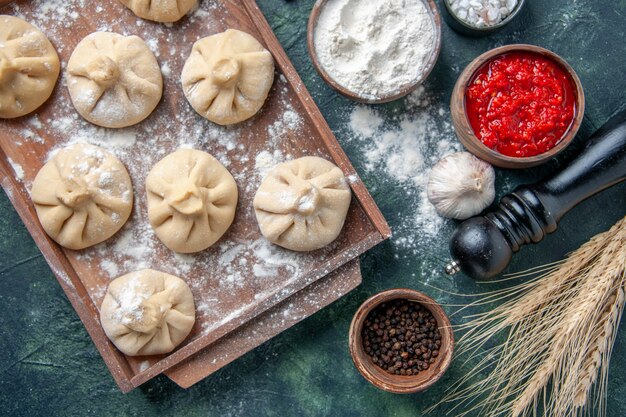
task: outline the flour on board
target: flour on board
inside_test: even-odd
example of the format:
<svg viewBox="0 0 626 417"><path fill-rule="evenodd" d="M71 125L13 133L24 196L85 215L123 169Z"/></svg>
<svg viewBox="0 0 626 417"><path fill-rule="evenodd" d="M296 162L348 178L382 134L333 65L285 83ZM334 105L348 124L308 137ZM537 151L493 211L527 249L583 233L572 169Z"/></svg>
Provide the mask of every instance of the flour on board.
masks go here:
<svg viewBox="0 0 626 417"><path fill-rule="evenodd" d="M268 169L278 163L294 158L290 153L294 142L306 136L299 102L291 102L293 92L286 77L279 75L275 80L270 99L280 111L269 114L261 110L260 117L271 120L265 129L253 130L255 119L230 127L217 126L198 116L186 101L169 103L166 96L150 117L138 125L123 129L104 129L91 124L78 115L69 99L64 79L60 80L53 107L37 116L29 116L26 124L13 132L25 150L33 144L43 144L49 150L47 158L68 144L86 142L103 147L119 158L127 168L135 191L133 212L129 221L115 236L105 242L80 252L78 258L84 268L94 268L101 280L88 290L96 305L100 305L109 281L118 276L144 268L151 268L185 278L195 294L199 323L205 322L207 330L246 311L227 301L226 297L247 296L250 303L282 296L282 288L287 283L301 283L303 272L314 269L325 255L295 254L271 245L261 237L258 230L245 230L242 236L225 239L209 250L194 254L184 255L171 252L156 237L149 223L146 210L145 179L152 166L166 155L181 147L200 149L211 153L233 173L240 187L240 197L250 201ZM88 0L32 0L26 8L18 2L11 4L13 13L42 28L63 56L69 56L71 47L66 40L69 28L77 23L84 8L93 7L98 17L98 23L93 28L142 37L156 54L164 76L165 93L180 89L178 77L197 37L184 29L192 25L210 28L227 27L226 21L219 21L214 12L223 3L216 0L204 0L179 26L155 25L137 18L131 26L122 18L111 18L109 11L122 5L115 2L104 2L92 6ZM244 207L240 215L253 216L253 211ZM335 247L328 247L329 254ZM55 25L54 20L64 24Z"/></svg>
<svg viewBox="0 0 626 417"><path fill-rule="evenodd" d="M21 182L23 182L24 178L24 170L22 166L14 161L10 158L11 157L7 158L9 163L14 171L15 174L17 179Z"/></svg>

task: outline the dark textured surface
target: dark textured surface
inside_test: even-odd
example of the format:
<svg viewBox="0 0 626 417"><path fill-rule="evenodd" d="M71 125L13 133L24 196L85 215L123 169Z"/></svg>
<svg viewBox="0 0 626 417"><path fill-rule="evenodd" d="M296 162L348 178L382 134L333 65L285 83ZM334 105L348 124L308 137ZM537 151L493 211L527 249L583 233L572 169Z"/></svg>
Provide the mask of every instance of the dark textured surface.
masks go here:
<svg viewBox="0 0 626 417"><path fill-rule="evenodd" d="M348 296L186 391L161 376L125 396L120 393L78 318L5 195L0 195L0 313L0 414L9 416L130 415L153 415L204 416L208 415L291 416L418 416L441 397L443 391L467 370L455 362L446 377L426 393L404 396L382 393L364 381L351 363L347 347L347 331L354 311L365 298L385 288L405 286L423 290L445 303L461 302L423 285L420 278L430 273L436 259L446 258L447 239L455 224L447 223L435 241L418 248L417 254L392 243L383 244L363 257L364 284ZM501 44L525 42L547 47L567 59L579 74L587 94L587 110L584 125L572 151L581 146L586 137L626 104L626 0L528 0L523 15L499 33L479 40L459 36L444 25L444 41L441 58L427 84L428 91L445 106L459 71L478 54ZM399 211L413 210L407 202L402 205L402 186L366 169L354 142L349 141L346 120L354 104L331 91L313 71L305 45L307 17L314 0L258 0L261 7L310 91L366 182L393 228L402 227ZM607 191L573 210L562 222L559 230L540 245L523 249L516 257L510 270L520 270L561 258L597 233L602 232L626 214L626 183ZM610 417L626 416L626 331L618 334L610 369L608 411ZM547 174L572 155L570 151L554 163L528 172L498 172L498 195L502 195L519 183L533 181ZM452 280L437 272L430 282L447 290L470 294L485 290L463 276ZM384 114L404 110L403 100L378 108Z"/></svg>

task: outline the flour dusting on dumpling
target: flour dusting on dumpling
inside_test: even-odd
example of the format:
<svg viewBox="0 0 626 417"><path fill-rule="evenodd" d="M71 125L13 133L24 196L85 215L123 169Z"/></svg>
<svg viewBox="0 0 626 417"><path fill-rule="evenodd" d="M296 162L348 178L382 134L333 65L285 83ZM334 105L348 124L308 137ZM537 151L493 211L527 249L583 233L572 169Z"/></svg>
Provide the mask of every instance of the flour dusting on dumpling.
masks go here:
<svg viewBox="0 0 626 417"><path fill-rule="evenodd" d="M131 213L133 201L133 190L129 175L123 164L109 152L97 146L79 143L62 149L55 154L53 158L42 167L33 181L31 197L35 205L38 217L46 233L59 244L70 249L82 249L100 243L113 235L125 224Z"/></svg>
<svg viewBox="0 0 626 417"><path fill-rule="evenodd" d="M319 157L303 157L276 166L268 174L257 191L254 201L255 213L262 233L271 242L294 251L309 251L319 249L334 241L342 230L351 200L351 192L342 171L332 163Z"/></svg>
<svg viewBox="0 0 626 417"><path fill-rule="evenodd" d="M151 170L146 181L148 204L148 214L150 222L160 240L171 250L181 253L189 253L201 251L213 245L229 228L234 218L238 197L238 191L234 178L220 162L208 153L192 149L180 149L160 160Z"/></svg>

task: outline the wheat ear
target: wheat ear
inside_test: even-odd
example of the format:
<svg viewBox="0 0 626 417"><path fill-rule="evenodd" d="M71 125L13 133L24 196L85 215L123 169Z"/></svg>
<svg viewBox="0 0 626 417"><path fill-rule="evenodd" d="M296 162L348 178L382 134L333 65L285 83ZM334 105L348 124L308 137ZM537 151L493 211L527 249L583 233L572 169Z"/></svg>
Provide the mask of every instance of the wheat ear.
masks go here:
<svg viewBox="0 0 626 417"><path fill-rule="evenodd" d="M513 296L508 301L491 311L473 316L471 321L461 326L469 331L461 338L460 351L473 359L482 347L491 345L486 354L468 374L484 373L485 369L490 369L481 381L471 384L469 376L462 379L442 402L456 402L457 416L480 410L480 415L525 417L538 414L541 400L542 415L549 417L570 417L583 412L593 391L592 386L599 385L597 392L602 396L606 385L607 369L616 329L624 306L624 286L626 270L626 216L607 232L597 235L567 258L549 270L539 268L544 274L534 280L502 292ZM506 337L503 343L493 345L493 338L498 335ZM498 299L493 292L490 299Z"/></svg>
<svg viewBox="0 0 626 417"><path fill-rule="evenodd" d="M587 359L588 346L594 339L592 330L602 315L604 306L614 291L614 274L604 266L613 259L617 243L612 241L611 249L602 253L597 263L589 269L588 274L597 278L593 280L585 280L577 284L577 293L569 303L561 306L567 311L558 327L554 332L550 353L526 385L526 389L513 405L513 416L524 415L524 410L532 408L541 392L545 391L550 381L552 385L552 396L550 400L550 410L545 414L561 416L569 415L572 406L575 387L579 385L580 374L578 371ZM588 275L584 273L583 278Z"/></svg>
<svg viewBox="0 0 626 417"><path fill-rule="evenodd" d="M591 388L595 383L603 365L606 366L606 363L602 361L607 357L615 338L616 329L620 321L623 312L625 299L625 289L623 284L622 287L618 288L617 293L609 298L605 307L604 312L595 335L595 340L590 347L583 369L579 384L576 390L574 400L574 406L578 408L584 407L587 403Z"/></svg>

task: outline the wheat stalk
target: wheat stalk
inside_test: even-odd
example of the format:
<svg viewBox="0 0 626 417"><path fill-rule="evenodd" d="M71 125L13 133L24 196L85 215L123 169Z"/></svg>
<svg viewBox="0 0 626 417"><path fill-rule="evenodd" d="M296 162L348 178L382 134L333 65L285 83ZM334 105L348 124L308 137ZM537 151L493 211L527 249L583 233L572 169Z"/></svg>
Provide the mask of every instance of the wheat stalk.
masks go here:
<svg viewBox="0 0 626 417"><path fill-rule="evenodd" d="M560 263L533 280L503 292L511 299L491 311L473 316L471 321L460 327L468 330L460 341L460 351L472 360L498 335L506 335L506 340L489 348L488 353L442 402L456 402L455 415L462 416L479 409L482 415L524 417L535 415L542 410L545 417L563 417L583 414L596 385L598 397L603 397L608 375L608 362L625 301L624 296L626 281L626 216L607 232L597 235ZM492 369L482 381L470 384L471 375L487 368ZM498 299L497 293L490 293L490 300Z"/></svg>
<svg viewBox="0 0 626 417"><path fill-rule="evenodd" d="M584 407L587 403L591 388L596 381L599 373L604 371L602 367L606 367L607 363L603 361L607 356L615 338L615 334L614 329L616 329L622 315L625 301L625 288L623 284L617 291L616 294L611 296L607 302L604 311L594 338L595 340L590 347L583 369L579 384L576 391L573 403L575 407L580 408Z"/></svg>
<svg viewBox="0 0 626 417"><path fill-rule="evenodd" d="M529 382L527 388L517 401L513 402L513 413L515 417L523 415L524 410L528 409L548 382L552 379L557 389L553 399L555 411L563 409L563 414L567 411L572 384L576 384L577 375L569 375L570 371L580 369L576 365L584 360L585 356L579 353L588 351L584 347L586 341L591 336L586 333L590 329L589 324L594 324L599 319L598 315L602 313L602 309L614 288L615 277L612 269L604 267L615 261L617 253L620 249L619 240L612 239L589 267L586 275L580 274L576 288L578 293L569 304L559 304L567 313L558 328L554 329L553 342L548 359L539 368ZM553 378L558 373L563 373L562 379ZM595 279L584 279L587 275Z"/></svg>

